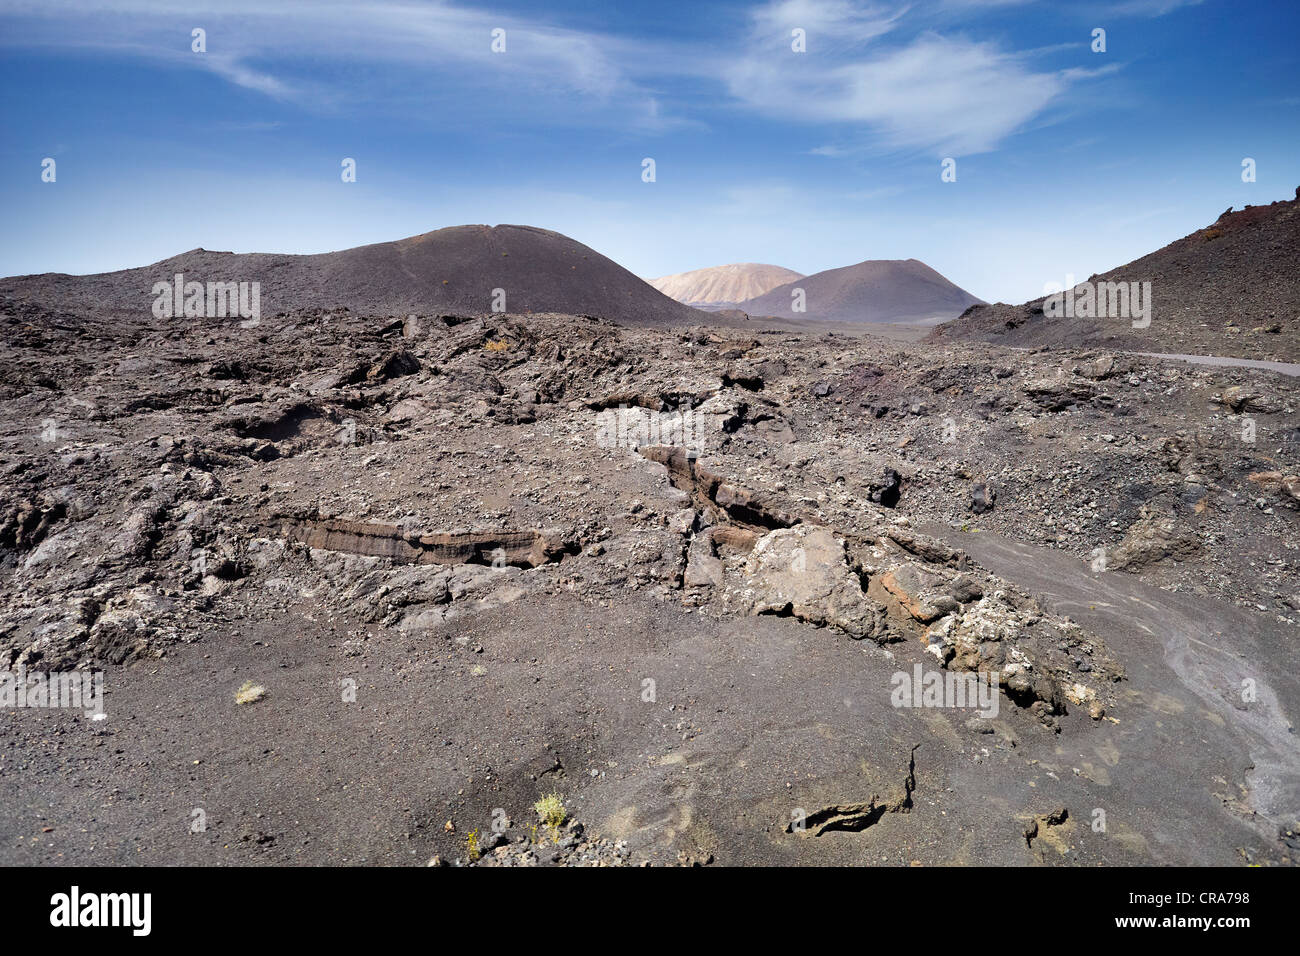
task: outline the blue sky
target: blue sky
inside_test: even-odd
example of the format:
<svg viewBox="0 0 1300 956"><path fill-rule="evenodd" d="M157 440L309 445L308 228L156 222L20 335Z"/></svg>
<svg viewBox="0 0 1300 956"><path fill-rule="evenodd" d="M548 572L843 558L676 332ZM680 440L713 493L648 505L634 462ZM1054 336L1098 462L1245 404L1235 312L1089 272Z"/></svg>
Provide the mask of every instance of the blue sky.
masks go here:
<svg viewBox="0 0 1300 956"><path fill-rule="evenodd" d="M871 258L919 258L983 299L1019 302L1042 294L1044 284L1110 269L1209 223L1225 208L1289 198L1300 181L1300 3L1295 0L1077 0L983 0L704 2L423 3L119 0L111 5L67 0L0 2L0 79L3 83L0 196L9 226L0 233L0 275L50 271L95 272L146 264L190 248L310 253L393 239L460 223L525 223L563 231L646 277L730 262L759 260L811 273ZM341 182L342 158L357 160L357 182ZM956 159L956 182L941 182L941 161ZM193 28L206 30L206 53L191 51ZM40 181L47 156L58 164L55 183ZM1256 183L1241 181L1245 157L1256 160ZM1094 28L1106 30L1106 52L1091 50ZM493 29L505 30L505 53L490 50ZM791 50L795 28L806 31L806 53ZM656 182L641 181L645 157L656 162Z"/></svg>

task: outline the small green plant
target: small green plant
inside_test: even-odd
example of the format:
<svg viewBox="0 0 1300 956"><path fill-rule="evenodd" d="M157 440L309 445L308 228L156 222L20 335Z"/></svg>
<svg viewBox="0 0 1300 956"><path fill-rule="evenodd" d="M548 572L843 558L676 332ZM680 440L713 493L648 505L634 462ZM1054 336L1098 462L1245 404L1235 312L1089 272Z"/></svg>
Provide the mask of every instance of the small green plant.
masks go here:
<svg viewBox="0 0 1300 956"><path fill-rule="evenodd" d="M481 855L481 850L479 844L479 832L477 828L469 832L466 838L467 855L469 860L473 862L477 861Z"/></svg>
<svg viewBox="0 0 1300 956"><path fill-rule="evenodd" d="M529 843L535 845L540 843L540 838L538 834L538 828L537 824L530 824L527 829L529 836Z"/></svg>
<svg viewBox="0 0 1300 956"><path fill-rule="evenodd" d="M557 833L567 818L567 812L558 793L554 792L544 796L534 804L534 808L543 824L549 828L553 833Z"/></svg>

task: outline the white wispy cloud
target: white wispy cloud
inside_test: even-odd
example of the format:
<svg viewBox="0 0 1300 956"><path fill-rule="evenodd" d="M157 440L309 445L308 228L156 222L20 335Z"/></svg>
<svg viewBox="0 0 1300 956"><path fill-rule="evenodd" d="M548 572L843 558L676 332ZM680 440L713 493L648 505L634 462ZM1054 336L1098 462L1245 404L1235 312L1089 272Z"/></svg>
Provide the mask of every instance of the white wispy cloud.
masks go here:
<svg viewBox="0 0 1300 956"><path fill-rule="evenodd" d="M723 67L730 95L757 111L796 122L868 126L882 145L893 148L914 148L958 155L989 151L1045 109L1072 81L1066 73L1033 71L1019 54L1004 52L992 44L928 32L901 43L873 43L896 28L908 8L853 7L840 0L778 0L755 12L746 52ZM774 41L805 22L817 25L808 31L808 53L777 49ZM833 41L829 52L817 52L822 30Z"/></svg>
<svg viewBox="0 0 1300 956"><path fill-rule="evenodd" d="M1001 6L1021 0L932 0L915 4L837 0L773 0L752 10L746 24L733 37L664 41L574 29L522 14L504 15L451 2L234 0L208 6L165 0L115 0L110 9L90 0L0 1L0 45L99 49L204 69L241 88L317 111L373 104L402 108L454 90L460 101L476 96L491 100L494 109L512 107L523 121L559 124L605 124L649 134L700 122L721 104L779 120L829 127L828 141L869 140L874 148L911 149L958 156L991 150L1039 115L1085 74L1032 68L1034 54L943 32L953 19L939 15L944 9ZM198 25L207 31L207 53L190 53L190 30ZM506 54L490 51L492 30L505 29ZM806 32L806 53L790 48L795 27ZM1127 0L1169 5L1194 0ZM829 157L843 146L812 150Z"/></svg>
<svg viewBox="0 0 1300 956"><path fill-rule="evenodd" d="M824 48L841 48L864 43L891 31L910 7L906 5L892 7L873 3L854 3L849 0L773 0L751 11L751 37L759 42L774 40L789 46L792 29L803 29L813 40L813 50L820 45Z"/></svg>
<svg viewBox="0 0 1300 956"><path fill-rule="evenodd" d="M1105 13L1118 16L1130 16L1159 17L1185 7L1200 5L1205 0L1120 0L1122 1L1104 5L1102 9Z"/></svg>
<svg viewBox="0 0 1300 956"><path fill-rule="evenodd" d="M408 71L415 86L425 86L433 76L457 75L462 82L476 76L484 86L511 86L520 97L541 90L608 100L643 93L618 63L628 45L616 38L554 26L534 18L502 15L445 2L287 2L283 0L234 0L208 5L162 0L117 0L109 6L87 0L45 0L39 3L11 2L0 4L0 14L17 22L0 34L0 45L102 49L187 63L213 72L233 83L283 100L313 101L323 92L316 74L321 63L396 66ZM190 53L190 30L196 26L207 31L207 53ZM353 72L332 84L335 95L344 98L360 78ZM505 30L506 53L496 54L490 48L493 29ZM314 75L310 82L298 82L297 73Z"/></svg>

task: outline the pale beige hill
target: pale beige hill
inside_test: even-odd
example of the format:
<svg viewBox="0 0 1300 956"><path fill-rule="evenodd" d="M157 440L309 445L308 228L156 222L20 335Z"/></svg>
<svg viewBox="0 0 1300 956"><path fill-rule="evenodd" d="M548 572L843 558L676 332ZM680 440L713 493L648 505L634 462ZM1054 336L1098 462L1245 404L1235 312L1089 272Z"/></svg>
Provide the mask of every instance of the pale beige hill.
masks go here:
<svg viewBox="0 0 1300 956"><path fill-rule="evenodd" d="M698 306L728 306L763 294L779 286L804 277L799 273L776 265L751 263L737 263L694 270L649 280L650 284L661 292L680 302Z"/></svg>

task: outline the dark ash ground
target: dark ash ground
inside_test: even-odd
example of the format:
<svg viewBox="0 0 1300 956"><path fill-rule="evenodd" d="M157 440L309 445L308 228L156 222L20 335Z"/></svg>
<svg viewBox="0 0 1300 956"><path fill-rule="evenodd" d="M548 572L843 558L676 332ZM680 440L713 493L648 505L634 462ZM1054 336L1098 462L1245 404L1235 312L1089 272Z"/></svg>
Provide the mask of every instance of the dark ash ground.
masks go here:
<svg viewBox="0 0 1300 956"><path fill-rule="evenodd" d="M107 720L60 711L0 710L0 860L7 863L408 864L465 859L469 831L489 834L497 808L512 821L500 856L549 862L557 852L529 842L537 797L556 790L588 834L627 851L559 861L751 864L1282 864L1295 862L1300 760L1294 737L1300 447L1294 380L1268 371L1194 366L1110 352L910 343L792 328L629 329L573 316L368 318L319 310L279 316L258 326L109 323L10 304L2 318L6 360L0 373L0 655L9 668L105 667ZM1000 714L891 706L891 674L915 666L998 674ZM618 412L642 423L690 413L706 437L698 460L598 441L600 415ZM786 832L797 810L841 828ZM267 688L262 701L237 706L234 693L248 680Z"/></svg>

